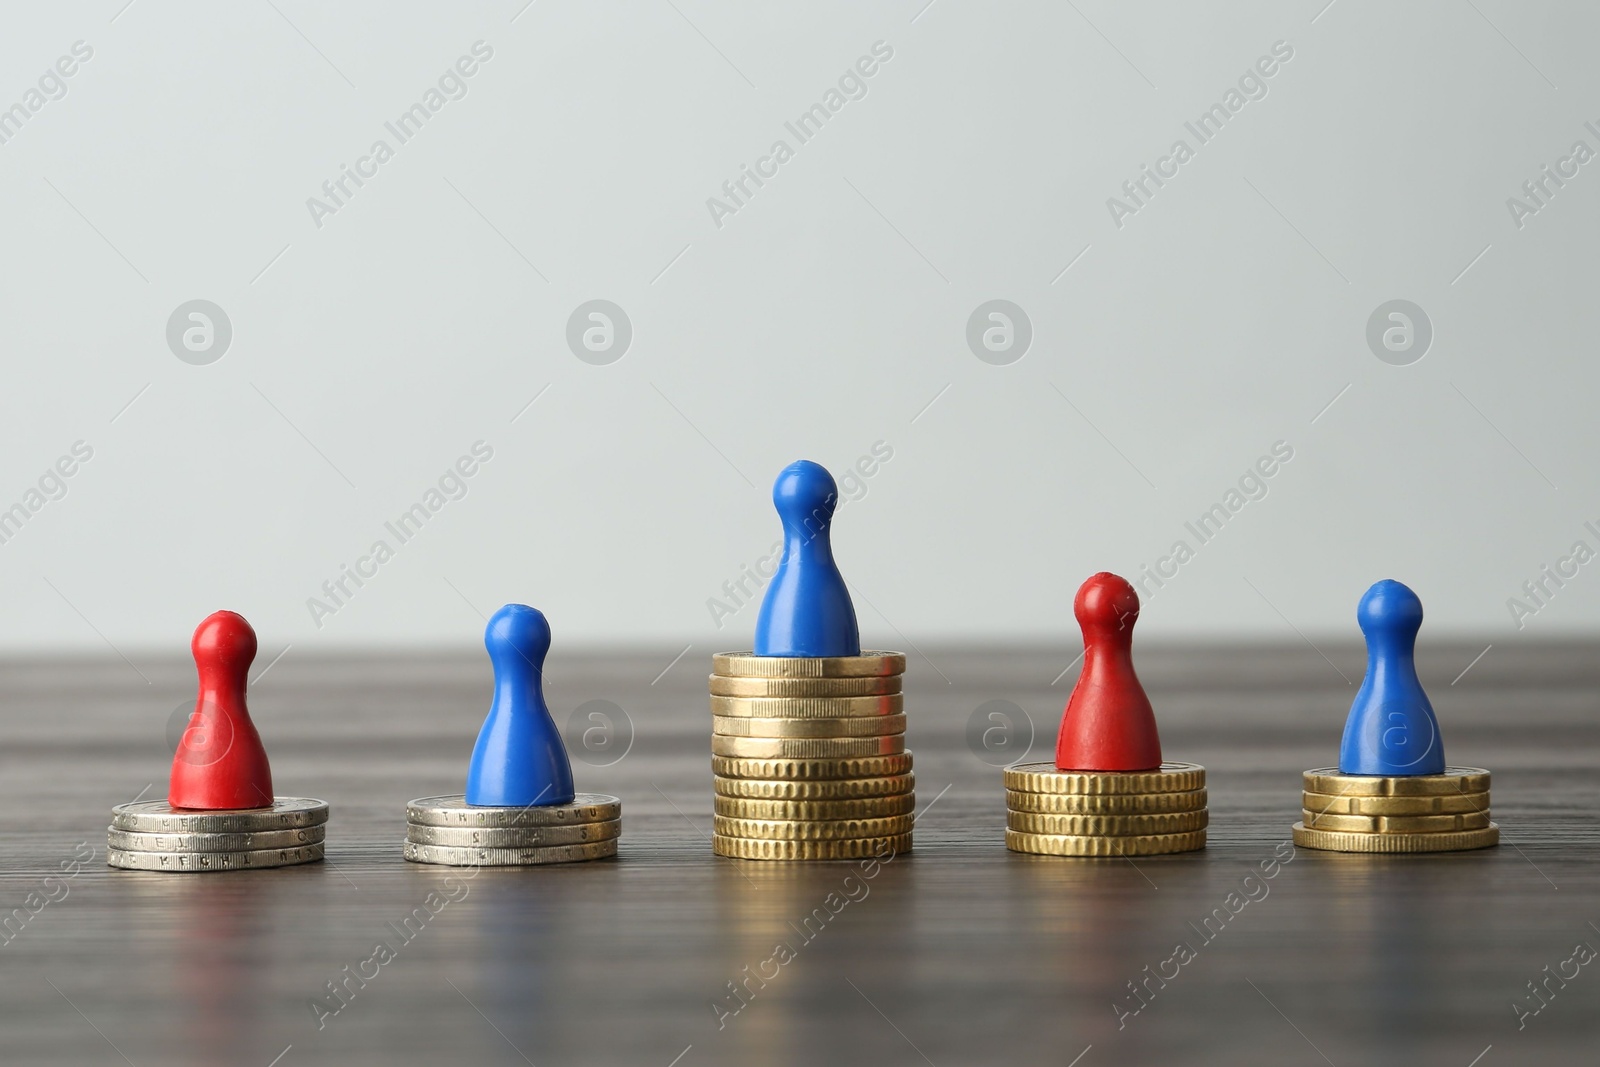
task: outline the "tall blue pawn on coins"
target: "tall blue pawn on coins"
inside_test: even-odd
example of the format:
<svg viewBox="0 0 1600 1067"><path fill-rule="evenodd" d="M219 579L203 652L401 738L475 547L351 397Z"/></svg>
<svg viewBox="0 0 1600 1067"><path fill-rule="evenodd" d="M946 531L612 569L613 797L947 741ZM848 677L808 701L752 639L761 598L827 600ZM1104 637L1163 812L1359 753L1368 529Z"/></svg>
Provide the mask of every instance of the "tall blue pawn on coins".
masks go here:
<svg viewBox="0 0 1600 1067"><path fill-rule="evenodd" d="M1417 676L1414 660L1415 642L1424 615L1420 599L1408 586L1387 578L1370 587L1358 606L1357 619L1366 641L1369 665L1347 719L1340 750L1339 769L1341 774L1399 776L1443 774L1446 766L1442 740L1433 708Z"/></svg>
<svg viewBox="0 0 1600 1067"><path fill-rule="evenodd" d="M759 656L798 657L853 657L861 654L857 622L849 592L831 552L831 524L838 501L837 486L831 474L818 463L801 459L781 471L773 487L773 502L783 524L784 548L779 567L764 596L755 631L754 653Z"/></svg>
<svg viewBox="0 0 1600 1067"><path fill-rule="evenodd" d="M493 806L554 805L571 803L575 792L570 760L542 692L543 668L551 643L551 631L543 613L526 605L508 604L495 613L485 630L485 643L493 667L495 686L493 701L474 748L467 777L466 798L470 805Z"/></svg>
<svg viewBox="0 0 1600 1067"><path fill-rule="evenodd" d="M527 605L509 604L497 611L486 626L485 643L494 672L494 697L471 756L465 793L412 800L407 807L408 828L404 857L413 862L460 866L523 866L562 863L615 856L621 825L621 802L616 797L575 792L571 764L541 689L544 665L552 639L546 616Z"/></svg>
<svg viewBox="0 0 1600 1067"><path fill-rule="evenodd" d="M912 848L915 797L912 758L905 741L904 653L862 649L850 593L833 556L830 532L839 498L836 482L823 466L803 459L781 470L771 492L784 531L783 552L760 607L751 651L713 654L710 694L713 717L711 745L716 810L711 841L713 855L740 860L789 861L889 858ZM816 805L763 798L817 798ZM805 807L815 812L808 817L795 814Z"/></svg>

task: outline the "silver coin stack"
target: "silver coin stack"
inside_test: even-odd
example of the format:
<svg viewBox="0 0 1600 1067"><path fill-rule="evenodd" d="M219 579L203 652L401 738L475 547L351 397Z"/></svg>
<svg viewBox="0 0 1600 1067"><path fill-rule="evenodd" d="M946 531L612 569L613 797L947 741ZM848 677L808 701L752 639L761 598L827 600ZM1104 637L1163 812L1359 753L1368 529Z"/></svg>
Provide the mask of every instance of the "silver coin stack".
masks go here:
<svg viewBox="0 0 1600 1067"><path fill-rule="evenodd" d="M613 796L578 792L570 804L539 806L471 806L462 794L415 799L407 805L408 829L403 858L412 862L453 866L529 866L584 861L616 856L621 827L621 801Z"/></svg>
<svg viewBox="0 0 1600 1067"><path fill-rule="evenodd" d="M322 860L329 809L327 802L306 798L279 797L268 808L206 811L173 808L165 800L131 803L114 807L108 833L108 864L113 867L145 871L188 873L281 867Z"/></svg>

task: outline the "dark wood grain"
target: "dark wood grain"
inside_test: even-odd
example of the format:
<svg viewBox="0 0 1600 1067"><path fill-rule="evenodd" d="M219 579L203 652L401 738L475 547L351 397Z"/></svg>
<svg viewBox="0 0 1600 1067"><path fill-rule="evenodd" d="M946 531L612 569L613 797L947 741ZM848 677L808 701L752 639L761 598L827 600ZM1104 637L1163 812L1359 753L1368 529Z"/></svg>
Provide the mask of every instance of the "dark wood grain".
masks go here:
<svg viewBox="0 0 1600 1067"><path fill-rule="evenodd" d="M0 944L0 1064L345 1064L975 1064L1300 1064L1592 1063L1600 1017L1600 965L1585 967L1520 1029L1514 1005L1581 940L1600 949L1600 869L1596 866L1600 663L1587 645L1496 647L1456 683L1482 645L1430 646L1420 662L1454 763L1489 766L1504 845L1481 853L1373 858L1300 851L1208 942L1197 929L1289 835L1303 768L1331 764L1363 657L1348 648L1141 648L1139 664L1158 711L1167 755L1209 768L1211 845L1202 853L1134 861L1033 859L1004 851L1000 775L966 748L967 717L985 700L1011 700L1032 714L1044 759L1073 675L1052 684L1070 654L953 648L912 657L906 688L921 807L915 849L864 880L851 864L769 865L714 860L708 846L711 802L704 678L712 649L696 648L652 684L676 650L609 656L554 655L548 693L559 720L585 699L614 700L635 724L633 749L611 768L576 765L580 788L624 797L624 841L616 862L479 873L407 943L390 932L450 874L399 859L406 799L457 790L488 698L487 662L477 655L325 660L288 655L251 692L280 794L318 796L333 804L326 863L294 869L199 876L141 875L103 867L110 806L166 784L168 714L193 691L189 664L106 662L33 662L0 666L0 904L7 912L55 896ZM311 1002L385 939L401 947L320 1030ZM720 1024L714 1006L784 941L795 957ZM1180 941L1198 951L1136 1016L1127 985L1168 959ZM806 941L794 927L847 892L857 896ZM65 881L60 866L82 842L96 857Z"/></svg>

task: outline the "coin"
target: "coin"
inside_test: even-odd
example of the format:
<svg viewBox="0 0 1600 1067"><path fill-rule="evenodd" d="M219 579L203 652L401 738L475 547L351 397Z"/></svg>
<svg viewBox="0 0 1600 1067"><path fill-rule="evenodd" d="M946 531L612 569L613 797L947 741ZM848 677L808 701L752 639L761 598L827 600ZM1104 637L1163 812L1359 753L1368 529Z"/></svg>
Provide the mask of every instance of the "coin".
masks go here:
<svg viewBox="0 0 1600 1067"><path fill-rule="evenodd" d="M1207 805L1207 792L1204 788L1191 791L1147 794L1051 794L1006 790L1007 811L1058 814L1131 815L1203 810Z"/></svg>
<svg viewBox="0 0 1600 1067"><path fill-rule="evenodd" d="M404 844L404 858L412 862L463 867L540 865L584 861L615 856L617 852L617 838L588 843L526 848L478 848L424 845L407 840Z"/></svg>
<svg viewBox="0 0 1600 1067"><path fill-rule="evenodd" d="M715 775L726 778L772 781L802 781L880 778L907 774L913 770L912 752L906 751L889 755L849 758L746 758L713 756L712 768Z"/></svg>
<svg viewBox="0 0 1600 1067"><path fill-rule="evenodd" d="M1057 814L1008 811L1007 828L1020 832L1034 834L1081 836L1115 836L1136 835L1143 836L1178 833L1204 829L1208 824L1208 811L1203 810L1169 813L1104 815L1092 814Z"/></svg>
<svg viewBox="0 0 1600 1067"><path fill-rule="evenodd" d="M750 718L824 719L885 717L904 713L904 694L895 693L877 696L831 697L753 697L711 696L710 706L714 716Z"/></svg>
<svg viewBox="0 0 1600 1067"><path fill-rule="evenodd" d="M1158 770L1134 772L1060 771L1052 763L1042 762L1018 765L1004 770L1004 784L1008 790L1039 793L1101 795L1142 794L1192 791L1205 786L1205 768L1189 763L1164 762Z"/></svg>
<svg viewBox="0 0 1600 1067"><path fill-rule="evenodd" d="M407 806L407 821L416 825L479 827L543 827L618 820L621 815L621 802L617 797L599 794L578 793L570 804L542 806L470 806L462 794L429 797L411 801Z"/></svg>
<svg viewBox="0 0 1600 1067"><path fill-rule="evenodd" d="M715 814L738 819L822 821L879 818L908 814L915 809L915 796L912 792L892 796L834 800L798 801L715 796Z"/></svg>
<svg viewBox="0 0 1600 1067"><path fill-rule="evenodd" d="M131 832L175 833L252 833L317 825L328 822L329 808L326 802L309 798L277 797L270 808L203 811L173 808L164 799L118 805L112 809L111 828Z"/></svg>
<svg viewBox="0 0 1600 1067"><path fill-rule="evenodd" d="M620 820L548 826L476 828L472 827L409 825L406 838L415 844L473 848L507 848L518 849L586 843L619 837L621 828Z"/></svg>
<svg viewBox="0 0 1600 1067"><path fill-rule="evenodd" d="M839 678L731 678L713 674L709 677L710 693L714 696L754 698L798 697L829 698L897 694L902 691L903 675Z"/></svg>
<svg viewBox="0 0 1600 1067"><path fill-rule="evenodd" d="M1303 825L1311 829L1365 833L1408 833L1455 832L1482 829L1489 825L1490 816L1488 811L1461 814L1374 816L1339 814L1323 814L1303 809Z"/></svg>
<svg viewBox="0 0 1600 1067"><path fill-rule="evenodd" d="M1490 788L1490 772L1480 768L1449 767L1440 775L1386 776L1343 775L1334 768L1320 768L1306 771L1303 775L1303 791L1342 796L1414 796L1488 792Z"/></svg>
<svg viewBox="0 0 1600 1067"><path fill-rule="evenodd" d="M914 790L915 776L911 773L890 776L809 781L745 779L714 776L714 790L717 795L734 798L798 801L830 800L881 797L906 794Z"/></svg>
<svg viewBox="0 0 1600 1067"><path fill-rule="evenodd" d="M711 749L714 755L739 758L778 759L837 759L898 754L904 752L905 740L903 735L859 738L764 738L712 736Z"/></svg>
<svg viewBox="0 0 1600 1067"><path fill-rule="evenodd" d="M1317 814L1386 815L1419 815L1452 814L1485 811L1490 809L1490 796L1489 792L1425 796L1337 796L1320 793L1304 792L1303 797L1303 809Z"/></svg>
<svg viewBox="0 0 1600 1067"><path fill-rule="evenodd" d="M1206 842L1206 831L1202 829L1184 833L1119 836L1085 836L1026 833L1008 829L1005 835L1006 847L1012 851L1047 855L1093 857L1143 856L1191 851L1203 848Z"/></svg>
<svg viewBox="0 0 1600 1067"><path fill-rule="evenodd" d="M175 852L108 849L107 860L109 866L132 870L186 873L281 867L318 861L323 858L324 846L320 841L302 846L279 849L209 852Z"/></svg>
<svg viewBox="0 0 1600 1067"><path fill-rule="evenodd" d="M130 832L108 827L108 844L110 848L130 851L195 853L273 850L324 841L326 829L325 824L286 830L274 830L257 833L205 833L195 834Z"/></svg>
<svg viewBox="0 0 1600 1067"><path fill-rule="evenodd" d="M866 737L905 733L906 715L877 715L864 717L838 718L764 718L729 716L713 716L713 732L725 736L811 738Z"/></svg>
<svg viewBox="0 0 1600 1067"><path fill-rule="evenodd" d="M879 818L818 821L803 821L736 818L714 815L714 833L726 837L753 838L772 840L832 840L896 836L910 833L914 823L914 816L904 815Z"/></svg>
<svg viewBox="0 0 1600 1067"><path fill-rule="evenodd" d="M763 678L845 678L899 675L906 671L906 656L898 652L864 650L859 656L835 657L782 657L758 656L748 651L717 654L713 656L713 673L726 677Z"/></svg>
<svg viewBox="0 0 1600 1067"><path fill-rule="evenodd" d="M802 841L740 838L713 834L713 854L723 857L757 860L821 860L874 858L885 861L912 850L912 834L906 834L887 837Z"/></svg>
<svg viewBox="0 0 1600 1067"><path fill-rule="evenodd" d="M1492 822L1486 828L1456 832L1374 834L1311 829L1298 822L1291 827L1294 845L1308 848L1346 852L1379 853L1413 853L1467 850L1495 846L1499 839L1499 826Z"/></svg>

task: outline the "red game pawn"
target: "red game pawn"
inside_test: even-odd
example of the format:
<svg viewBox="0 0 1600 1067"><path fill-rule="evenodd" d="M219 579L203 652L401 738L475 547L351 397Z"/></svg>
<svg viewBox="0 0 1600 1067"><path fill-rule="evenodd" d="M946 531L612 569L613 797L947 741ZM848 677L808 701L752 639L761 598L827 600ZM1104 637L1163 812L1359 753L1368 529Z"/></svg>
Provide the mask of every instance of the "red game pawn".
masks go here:
<svg viewBox="0 0 1600 1067"><path fill-rule="evenodd" d="M1162 765L1160 741L1151 704L1134 670L1131 654L1132 630L1140 609L1137 593L1125 579L1106 571L1087 578L1075 596L1074 611L1084 637L1085 655L1083 670L1065 709L1058 735L1055 764L1062 771L1150 771Z"/></svg>
<svg viewBox="0 0 1600 1067"><path fill-rule="evenodd" d="M1063 714L1054 762L1020 763L1003 770L1007 811L1005 843L1009 851L1038 855L1082 857L1150 856L1194 851L1205 848L1209 815L1206 803L1205 768L1192 763L1164 762L1152 707L1132 664L1132 630L1141 608L1135 588L1119 576L1102 571L1082 583L1073 606L1084 637L1084 667Z"/></svg>
<svg viewBox="0 0 1600 1067"><path fill-rule="evenodd" d="M196 707L177 747L171 773L168 801L173 808L196 810L254 809L274 806L274 795L267 755L249 715L246 703L247 672L258 650L255 631L243 617L231 611L219 611L206 618L195 631L191 645L200 680Z"/></svg>

